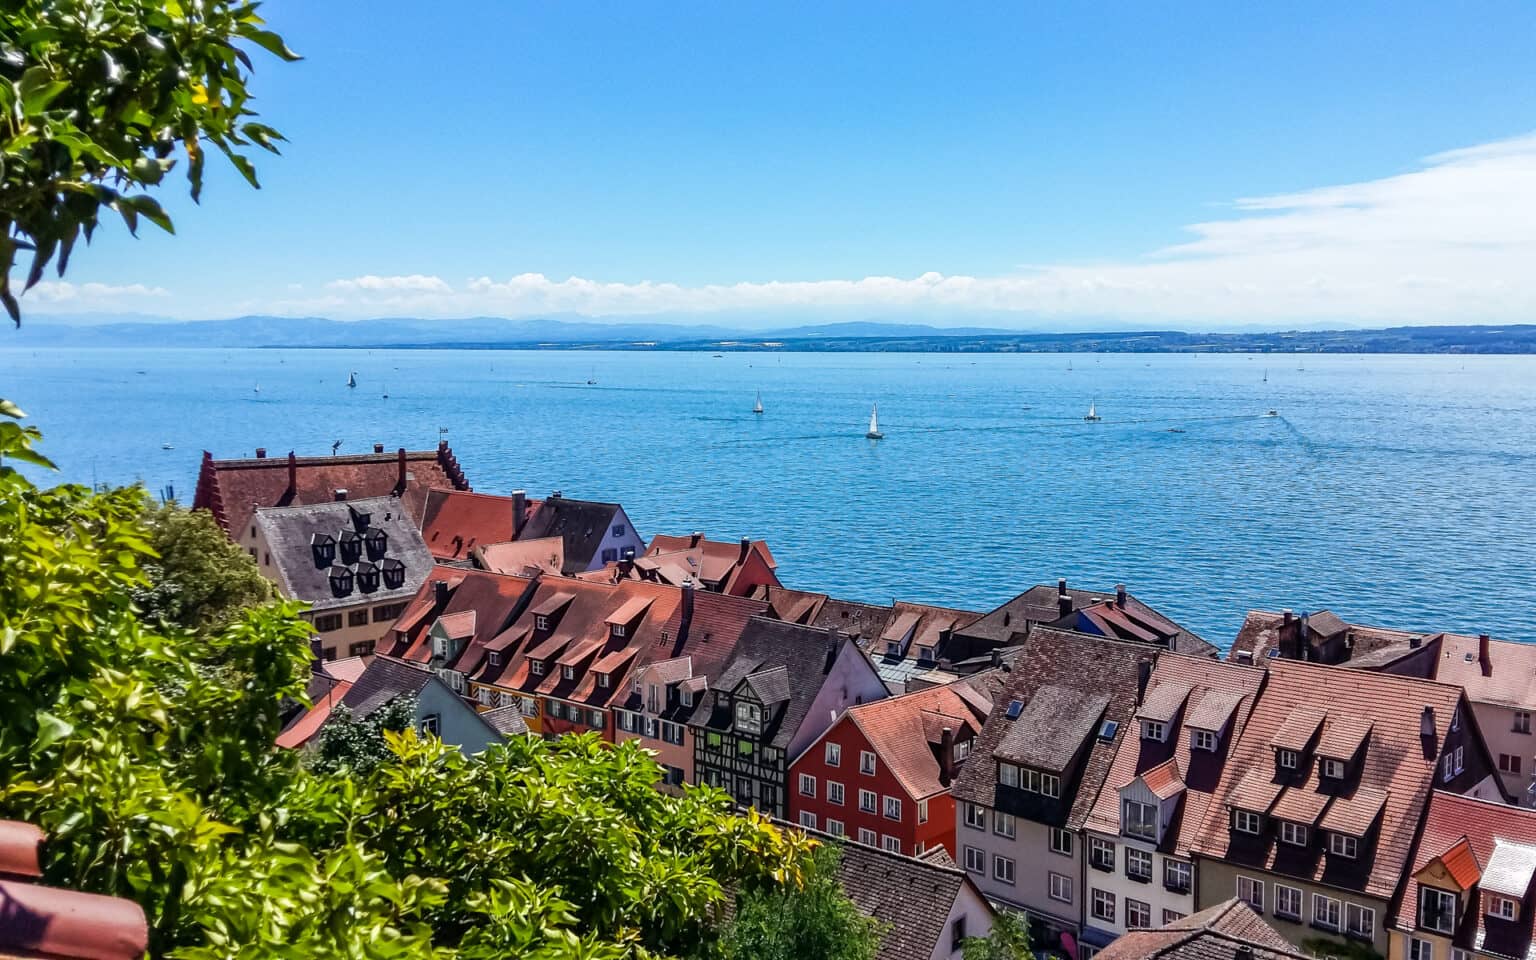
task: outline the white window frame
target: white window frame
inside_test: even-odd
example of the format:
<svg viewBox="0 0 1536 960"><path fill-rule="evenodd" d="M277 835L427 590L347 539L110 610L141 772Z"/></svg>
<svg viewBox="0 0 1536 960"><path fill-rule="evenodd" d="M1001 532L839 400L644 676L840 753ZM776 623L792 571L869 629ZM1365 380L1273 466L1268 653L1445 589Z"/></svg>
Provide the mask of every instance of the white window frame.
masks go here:
<svg viewBox="0 0 1536 960"><path fill-rule="evenodd" d="M873 847L877 845L877 835L874 831L867 828L860 828L858 832L858 842L865 845Z"/></svg>
<svg viewBox="0 0 1536 960"><path fill-rule="evenodd" d="M1280 768L1290 770L1296 770L1299 764L1299 755L1297 751L1286 749L1281 749L1277 751L1277 763Z"/></svg>
<svg viewBox="0 0 1536 960"><path fill-rule="evenodd" d="M1160 811L1158 805L1125 798L1122 802L1121 819L1121 831L1123 835L1156 843L1160 830Z"/></svg>
<svg viewBox="0 0 1536 960"><path fill-rule="evenodd" d="M1431 941L1415 937L1409 937L1409 960L1433 960L1433 945Z"/></svg>
<svg viewBox="0 0 1536 960"><path fill-rule="evenodd" d="M1192 862L1164 857L1164 885L1167 889L1187 893L1193 891L1192 878Z"/></svg>
<svg viewBox="0 0 1536 960"><path fill-rule="evenodd" d="M1368 941L1373 941L1375 932L1375 909L1351 902L1345 904L1344 919L1344 933Z"/></svg>
<svg viewBox="0 0 1536 960"><path fill-rule="evenodd" d="M826 785L827 789L827 802L834 805L843 806L845 801L844 786L841 782L828 780Z"/></svg>
<svg viewBox="0 0 1536 960"><path fill-rule="evenodd" d="M1508 920L1516 920L1519 912L1517 902L1511 898L1495 894L1490 894L1487 914L1496 918Z"/></svg>
<svg viewBox="0 0 1536 960"><path fill-rule="evenodd" d="M927 799L918 800L917 815L917 823L922 824L927 823L929 818L929 803Z"/></svg>
<svg viewBox="0 0 1536 960"><path fill-rule="evenodd" d="M806 797L815 798L817 795L817 786L815 777L806 773L800 773L798 780L799 794Z"/></svg>
<svg viewBox="0 0 1536 960"><path fill-rule="evenodd" d="M1021 774L1019 766L1001 761L998 765L997 781L1001 786L1016 787L1021 786Z"/></svg>
<svg viewBox="0 0 1536 960"><path fill-rule="evenodd" d="M877 758L875 753L868 751L861 751L860 756L860 773L864 775L872 776L876 774L878 766Z"/></svg>
<svg viewBox="0 0 1536 960"><path fill-rule="evenodd" d="M1342 903L1339 899L1334 898L1318 893L1314 893L1312 899L1312 924L1318 928L1334 932L1341 932L1343 924Z"/></svg>
<svg viewBox="0 0 1536 960"><path fill-rule="evenodd" d="M1349 859L1357 859L1359 842L1356 837L1336 832L1329 835L1329 854Z"/></svg>
<svg viewBox="0 0 1536 960"><path fill-rule="evenodd" d="M1192 729L1191 734L1190 745L1192 750L1198 750L1215 753L1219 747L1219 738L1215 732L1199 729Z"/></svg>
<svg viewBox="0 0 1536 960"><path fill-rule="evenodd" d="M824 762L826 766L835 767L840 767L840 761L841 747L839 743L829 742L825 744L824 755Z"/></svg>
<svg viewBox="0 0 1536 960"><path fill-rule="evenodd" d="M828 818L827 823L827 827L826 832L835 837L846 837L845 824L840 820Z"/></svg>
<svg viewBox="0 0 1536 960"><path fill-rule="evenodd" d="M1273 912L1275 917L1299 922L1303 921L1305 906L1304 895L1301 889L1281 884L1275 883L1275 904Z"/></svg>
<svg viewBox="0 0 1536 960"><path fill-rule="evenodd" d="M859 789L859 811L873 814L878 812L878 798L874 791L865 789Z"/></svg>
<svg viewBox="0 0 1536 960"><path fill-rule="evenodd" d="M1238 899L1247 903L1256 913L1263 915L1264 911L1265 889L1264 881L1257 878L1239 875L1236 878L1236 895Z"/></svg>
<svg viewBox="0 0 1536 960"><path fill-rule="evenodd" d="M1262 817L1257 813L1239 808L1233 810L1233 828L1239 832L1254 835L1262 834Z"/></svg>
<svg viewBox="0 0 1536 960"><path fill-rule="evenodd" d="M1073 902L1073 882L1071 877L1057 872L1048 872L1048 896L1053 900L1069 904Z"/></svg>
<svg viewBox="0 0 1536 960"><path fill-rule="evenodd" d="M886 819L897 821L902 820L902 802L900 798L888 796L882 796L882 816Z"/></svg>
<svg viewBox="0 0 1536 960"><path fill-rule="evenodd" d="M1160 721L1152 720L1142 720L1141 738L1162 742L1166 739L1167 728L1166 724Z"/></svg>
<svg viewBox="0 0 1536 960"><path fill-rule="evenodd" d="M1089 862L1091 866L1101 869L1114 870L1117 862L1116 846L1113 842L1097 837L1090 837L1089 854Z"/></svg>
<svg viewBox="0 0 1536 960"><path fill-rule="evenodd" d="M1113 892L1093 887L1091 895L1091 917L1112 924L1116 923L1116 898Z"/></svg>
<svg viewBox="0 0 1536 960"><path fill-rule="evenodd" d="M968 802L964 804L964 824L970 828L985 831L987 827L987 818L986 809L977 804Z"/></svg>
<svg viewBox="0 0 1536 960"><path fill-rule="evenodd" d="M815 813L808 811L801 811L799 815L799 822L801 826L812 830L817 829L817 817Z"/></svg>
<svg viewBox="0 0 1536 960"><path fill-rule="evenodd" d="M1128 930L1137 929L1149 929L1152 925L1152 908L1150 903L1126 896L1125 901L1125 925ZM1140 914L1144 922L1138 923L1133 920L1133 911Z"/></svg>
<svg viewBox="0 0 1536 960"><path fill-rule="evenodd" d="M888 835L883 835L882 840L882 848L888 852L899 854L901 853L901 842L899 837Z"/></svg>
<svg viewBox="0 0 1536 960"><path fill-rule="evenodd" d="M1307 825L1281 820L1280 825L1280 838L1281 842L1292 846L1303 847L1307 846L1309 841L1309 833Z"/></svg>
<svg viewBox="0 0 1536 960"><path fill-rule="evenodd" d="M993 813L993 833L1009 839L1015 838L1017 829L1015 817L996 809Z"/></svg>
<svg viewBox="0 0 1536 960"><path fill-rule="evenodd" d="M993 879L1010 885L1015 885L1015 861L1011 858L1006 857L999 854L993 854Z"/></svg>
<svg viewBox="0 0 1536 960"><path fill-rule="evenodd" d="M1128 878L1139 881L1151 882L1153 878L1154 866L1154 858L1152 853L1126 845L1125 873Z"/></svg>
<svg viewBox="0 0 1536 960"><path fill-rule="evenodd" d="M1052 853L1069 857L1073 855L1073 834L1068 830L1052 827L1049 832L1049 848Z"/></svg>

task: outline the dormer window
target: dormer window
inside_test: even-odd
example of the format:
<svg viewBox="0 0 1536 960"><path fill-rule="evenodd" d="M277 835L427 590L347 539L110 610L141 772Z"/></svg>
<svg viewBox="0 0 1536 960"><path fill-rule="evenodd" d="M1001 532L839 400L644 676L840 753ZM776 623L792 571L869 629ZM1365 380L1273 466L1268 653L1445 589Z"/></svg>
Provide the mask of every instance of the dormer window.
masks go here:
<svg viewBox="0 0 1536 960"><path fill-rule="evenodd" d="M542 615L536 615L534 619L534 625L536 630L543 631L547 631L550 626L550 622L548 616Z"/></svg>
<svg viewBox="0 0 1536 960"><path fill-rule="evenodd" d="M366 561L357 565L356 580L358 589L365 593L372 593L378 589L380 582L380 576L378 568L372 563Z"/></svg>
<svg viewBox="0 0 1536 960"><path fill-rule="evenodd" d="M1235 831L1258 836L1262 831L1262 816L1249 810L1235 809L1232 812L1232 826Z"/></svg>
<svg viewBox="0 0 1536 960"><path fill-rule="evenodd" d="M1418 925L1426 929L1447 934L1453 933L1456 927L1456 915L1457 897L1451 892L1420 884L1419 890L1419 910Z"/></svg>
<svg viewBox="0 0 1536 960"><path fill-rule="evenodd" d="M377 561L383 557L387 550L388 535L382 528L373 528L368 531L364 538L365 549L369 559Z"/></svg>
<svg viewBox="0 0 1536 960"><path fill-rule="evenodd" d="M495 667L500 667L502 662L500 653L492 650L488 655L488 661L490 666Z"/></svg>
<svg viewBox="0 0 1536 960"><path fill-rule="evenodd" d="M1191 749L1212 752L1217 752L1219 741L1217 736L1213 731L1195 729L1191 731L1190 743Z"/></svg>
<svg viewBox="0 0 1536 960"><path fill-rule="evenodd" d="M1280 768L1289 770L1293 770L1297 768L1299 764L1299 755L1296 750L1282 749L1277 752L1277 763Z"/></svg>
<svg viewBox="0 0 1536 960"><path fill-rule="evenodd" d="M530 669L530 674L534 676L543 676L545 672L545 665L542 660L530 659L529 663Z"/></svg>
<svg viewBox="0 0 1536 960"><path fill-rule="evenodd" d="M1356 859L1358 855L1358 839L1352 836L1340 833L1330 834L1329 849L1330 854L1348 859Z"/></svg>
<svg viewBox="0 0 1536 960"><path fill-rule="evenodd" d="M968 740L955 743L953 749L954 762L958 763L966 759L969 755L971 751L971 741Z"/></svg>
<svg viewBox="0 0 1536 960"><path fill-rule="evenodd" d="M741 702L736 705L735 716L735 726L737 730L753 734L761 733L761 709L758 704L749 702Z"/></svg>
<svg viewBox="0 0 1536 960"><path fill-rule="evenodd" d="M349 568L342 566L332 566L327 574L332 594L338 597L346 596L352 592L354 580L354 575Z"/></svg>
<svg viewBox="0 0 1536 960"><path fill-rule="evenodd" d="M606 673L597 673L597 686L601 688L609 688L610 684L610 676Z"/></svg>
<svg viewBox="0 0 1536 960"><path fill-rule="evenodd" d="M1014 764L1006 763L998 763L998 783L1003 786L1018 787L1020 784L1020 768Z"/></svg>
<svg viewBox="0 0 1536 960"><path fill-rule="evenodd" d="M898 641L890 641L887 643L886 652L887 656L894 657L900 657L901 653L900 644Z"/></svg>
<svg viewBox="0 0 1536 960"><path fill-rule="evenodd" d="M627 629L624 624L613 624L610 631L611 637L617 639L624 638L626 635Z"/></svg>
<svg viewBox="0 0 1536 960"><path fill-rule="evenodd" d="M930 646L920 646L918 652L918 660L925 663L934 661L934 648Z"/></svg>
<svg viewBox="0 0 1536 960"><path fill-rule="evenodd" d="M694 700L692 691L683 687L679 692L679 700L682 706L691 708L694 704Z"/></svg>
<svg viewBox="0 0 1536 960"><path fill-rule="evenodd" d="M311 541L311 547L314 563L317 568L329 567L333 564L336 554L336 546L334 538L327 534L313 534Z"/></svg>
<svg viewBox="0 0 1536 960"><path fill-rule="evenodd" d="M354 532L349 530L342 532L339 542L341 559L344 564L355 564L361 559L362 547L361 538Z"/></svg>
<svg viewBox="0 0 1536 960"><path fill-rule="evenodd" d="M1280 829L1280 838L1283 843L1294 846L1303 847L1308 846L1308 829L1306 825L1282 821Z"/></svg>
<svg viewBox="0 0 1536 960"><path fill-rule="evenodd" d="M1122 833L1131 837L1156 842L1158 827L1157 805L1150 804L1127 799L1122 803Z"/></svg>
<svg viewBox="0 0 1536 960"><path fill-rule="evenodd" d="M1345 765L1342 761L1331 758L1325 758L1322 760L1321 775L1326 778L1333 779L1342 779L1345 774Z"/></svg>
<svg viewBox="0 0 1536 960"><path fill-rule="evenodd" d="M1518 904L1515 900L1508 897L1497 895L1490 895L1487 912L1489 916L1506 920L1515 920L1519 916Z"/></svg>
<svg viewBox="0 0 1536 960"><path fill-rule="evenodd" d="M405 566L400 560L390 557L379 563L379 568L385 589L400 589L405 583Z"/></svg>
<svg viewBox="0 0 1536 960"><path fill-rule="evenodd" d="M563 667L562 674L563 678L567 680L571 680L575 678L575 667L571 665L566 665Z"/></svg>
<svg viewBox="0 0 1536 960"><path fill-rule="evenodd" d="M1143 739L1153 740L1161 742L1165 740L1167 728L1163 722L1151 720L1143 720L1141 735Z"/></svg>

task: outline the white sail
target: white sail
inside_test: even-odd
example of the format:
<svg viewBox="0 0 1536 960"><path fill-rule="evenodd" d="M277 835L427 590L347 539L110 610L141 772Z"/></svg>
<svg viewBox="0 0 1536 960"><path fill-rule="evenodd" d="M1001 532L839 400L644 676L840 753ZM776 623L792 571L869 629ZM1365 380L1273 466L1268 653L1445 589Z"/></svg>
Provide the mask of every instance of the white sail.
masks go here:
<svg viewBox="0 0 1536 960"><path fill-rule="evenodd" d="M765 411L762 404L760 391L757 392L756 401L753 410L754 414L761 414Z"/></svg>
<svg viewBox="0 0 1536 960"><path fill-rule="evenodd" d="M356 377L355 371L349 374L347 385L354 388L357 386Z"/></svg>
<svg viewBox="0 0 1536 960"><path fill-rule="evenodd" d="M869 427L869 433L872 434L879 433L877 417L877 404L872 406L871 417Z"/></svg>
<svg viewBox="0 0 1536 960"><path fill-rule="evenodd" d="M1088 413L1088 419L1097 419L1096 409L1096 405L1093 403L1090 404L1090 409Z"/></svg>

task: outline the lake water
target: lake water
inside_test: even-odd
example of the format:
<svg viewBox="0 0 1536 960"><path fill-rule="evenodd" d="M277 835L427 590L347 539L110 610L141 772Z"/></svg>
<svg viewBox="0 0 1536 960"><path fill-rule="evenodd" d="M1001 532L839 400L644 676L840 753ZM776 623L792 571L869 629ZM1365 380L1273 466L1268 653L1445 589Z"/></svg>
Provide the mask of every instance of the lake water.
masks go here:
<svg viewBox="0 0 1536 960"><path fill-rule="evenodd" d="M71 481L171 486L189 502L202 449L221 457L325 452L340 438L343 452L434 446L442 426L474 488L621 501L641 533L706 531L713 538L766 537L788 585L879 603L901 598L985 611L1029 585L1058 578L1105 589L1118 582L1214 642L1228 646L1248 608L1332 609L1349 620L1413 629L1455 630L1536 641L1536 357L1307 356L1197 355L730 354L336 350L33 350L0 348L0 395L16 400L47 433L44 448ZM879 401L883 442L863 439L872 402ZM749 412L759 388L767 413ZM348 370L358 371L359 388L345 388ZM1083 422L1092 401L1103 422Z"/></svg>

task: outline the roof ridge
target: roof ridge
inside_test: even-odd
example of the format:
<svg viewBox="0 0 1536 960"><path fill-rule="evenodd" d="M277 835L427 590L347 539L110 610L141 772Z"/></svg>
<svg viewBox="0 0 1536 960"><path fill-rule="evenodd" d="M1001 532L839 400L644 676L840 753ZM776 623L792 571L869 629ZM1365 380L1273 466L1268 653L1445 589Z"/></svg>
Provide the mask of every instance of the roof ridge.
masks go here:
<svg viewBox="0 0 1536 960"><path fill-rule="evenodd" d="M1315 671L1330 675L1338 675L1341 670L1347 670L1355 677L1368 676L1395 686L1428 684L1440 687L1459 696L1465 694L1465 689L1461 685L1445 681L1418 677L1385 673L1365 668L1350 666L1349 660L1337 665L1315 663L1284 658L1277 658L1271 662L1269 669L1273 672L1276 668L1287 670Z"/></svg>

